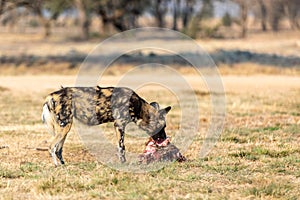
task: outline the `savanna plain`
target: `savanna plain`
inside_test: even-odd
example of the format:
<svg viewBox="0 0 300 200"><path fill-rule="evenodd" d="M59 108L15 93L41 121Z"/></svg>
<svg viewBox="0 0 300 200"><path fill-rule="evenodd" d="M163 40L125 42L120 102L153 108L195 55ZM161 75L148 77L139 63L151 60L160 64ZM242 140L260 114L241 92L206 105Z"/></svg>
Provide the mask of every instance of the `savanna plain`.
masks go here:
<svg viewBox="0 0 300 200"><path fill-rule="evenodd" d="M243 61L236 63L218 63L225 92L216 95L226 95L226 113L223 131L215 145L207 156L199 159L199 153L212 118L211 94L200 77L190 72L188 68L177 66L178 71L192 87L198 101L200 125L192 143L184 153L187 161L182 163L174 162L157 171L142 173L125 172L116 170L103 164L83 145L77 131L73 128L67 138L63 154L66 162L65 166L54 167L48 152L43 150L49 145L51 138L41 121L42 105L47 94L64 86L74 85L79 67L70 62L48 61L51 56L57 59L64 55L89 52L99 42L95 41L82 42L62 41L58 38L45 41L34 34L14 34L0 33L2 63L0 69L0 199L206 199L299 199L300 194L300 66L278 66L278 63L267 62ZM292 57L300 60L300 42L299 33L291 32L283 32L279 34L269 33L250 35L244 40L200 40L196 41L209 53L221 49L225 52L252 52L262 60L275 57L288 60ZM167 117L166 133L175 139L179 126L182 112L175 94L162 87L149 85L136 91L148 102L156 101L165 106L172 105L172 109ZM116 66L104 76L101 82L102 86L115 85L129 66L127 65ZM129 152L142 153L147 139L137 139L130 133L124 138ZM117 144L112 124L100 125L112 143ZM9 59L20 59L19 64L13 64Z"/></svg>

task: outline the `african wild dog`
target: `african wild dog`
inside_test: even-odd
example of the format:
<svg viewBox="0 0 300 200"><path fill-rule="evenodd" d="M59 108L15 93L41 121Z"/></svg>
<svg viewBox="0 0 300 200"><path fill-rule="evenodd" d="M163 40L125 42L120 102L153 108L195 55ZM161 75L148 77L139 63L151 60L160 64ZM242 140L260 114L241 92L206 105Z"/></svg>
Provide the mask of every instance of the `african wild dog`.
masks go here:
<svg viewBox="0 0 300 200"><path fill-rule="evenodd" d="M50 133L54 134L54 139L50 145L49 150L54 163L57 167L57 162L56 157L59 159L61 164L65 164L62 155L62 150L67 134L70 130L73 121L73 117L82 123L92 126L109 122L113 122L117 133L118 139L119 158L121 162L125 162L124 130L127 124L134 121L139 127L155 140L162 139L166 139L165 126L166 128L166 115L171 108L170 106L160 110L158 103L154 102L149 104L132 90L128 88L118 87L97 87L69 87L63 88L48 95L44 104L42 118Z"/></svg>

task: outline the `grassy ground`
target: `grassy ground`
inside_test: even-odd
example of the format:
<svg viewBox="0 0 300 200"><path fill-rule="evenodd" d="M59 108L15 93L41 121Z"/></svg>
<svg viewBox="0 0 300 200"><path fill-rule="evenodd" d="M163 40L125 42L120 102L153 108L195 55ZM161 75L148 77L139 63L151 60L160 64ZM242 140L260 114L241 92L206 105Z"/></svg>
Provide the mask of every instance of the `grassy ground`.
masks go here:
<svg viewBox="0 0 300 200"><path fill-rule="evenodd" d="M203 140L203 136L209 123L210 103L209 93L199 90L196 94L199 99L201 127L193 143L185 154L188 159L186 163L173 163L158 171L145 174L139 174L120 172L99 163L81 143L77 133L72 130L69 135L65 147L64 155L67 165L55 169L47 152L34 150L38 147L46 147L50 140L50 136L43 127L40 119L43 97L54 88L42 89L38 90L38 86L24 90L13 87L20 82L25 82L26 77L15 77L14 84L4 81L10 77L2 77L4 86L1 87L0 108L0 135L1 156L0 173L0 199L67 199L82 198L91 199L95 198L108 199L251 199L297 199L300 194L299 186L300 180L300 152L299 148L300 128L300 89L299 78L277 76L271 77L259 76L247 77L225 76L223 80L226 91L227 105L227 111L226 122L223 133L215 147L207 157L203 159L197 158ZM168 118L168 125L167 130L169 134L176 131L180 110L175 106ZM169 94L162 90L158 90L156 98L163 104L170 103L176 106L176 99L165 97ZM133 146L132 137L127 137L128 150L142 152L144 143L138 142ZM153 97L152 90L139 91L142 96L151 101ZM67 80L71 77L50 77L45 82L50 84L55 80ZM40 76L31 76L31 84L38 85ZM200 85L194 77L187 77L193 86ZM113 129L108 126L104 126L104 130L113 135ZM276 80L287 83L282 88ZM266 83L266 86L257 87L257 83ZM115 77L106 77L108 82ZM236 82L242 83L237 87Z"/></svg>
<svg viewBox="0 0 300 200"><path fill-rule="evenodd" d="M54 168L48 152L35 149L48 147L51 137L41 124L41 114L44 97L50 92L64 86L73 85L76 79L77 68L70 68L70 63L55 64L48 62L39 64L39 68L14 63L0 66L0 199L171 199L298 199L300 195L300 89L299 66L286 68L262 65L255 63L238 63L231 65L223 64L220 69L225 89L227 114L223 132L216 145L207 157L200 159L198 155L210 122L211 110L210 96L202 81L185 68L178 69L195 90L198 100L201 125L193 142L184 154L189 161L182 163L173 163L158 171L140 174L117 171L102 164L82 145L79 135L73 128L69 134L64 149L66 165ZM33 55L39 56L66 55L71 52L88 53L97 42L93 41L76 43L63 41L59 38L52 38L46 41L33 34L22 35L1 33L0 57L4 58L12 56ZM240 50L266 54L278 54L286 57L293 56L299 57L299 34L295 33L250 35L246 40L215 40L197 41L207 50L212 52L218 49L226 50ZM147 87L136 92L150 102L155 100L164 105L173 105L167 119L167 134L173 136L178 129L181 112L176 96L162 88L153 89ZM143 152L145 140L136 139L128 134L125 140L128 151ZM104 78L104 85L115 85L125 69L113 68L117 73L109 73ZM102 126L109 138L115 143L114 132L111 124Z"/></svg>
<svg viewBox="0 0 300 200"><path fill-rule="evenodd" d="M283 31L278 33L270 33L272 32L263 33L249 34L246 39L229 39L225 40L211 39L199 39L196 41L200 46L204 50L210 54L218 65L221 74L226 75L234 74L239 75L268 74L300 75L299 67L300 59L300 41L299 32L295 31ZM87 54L94 49L96 45L100 44L103 38L93 39L89 41L81 42L77 42L70 40L66 40L67 36L60 33L54 34L46 40L42 38L39 34L28 33L24 34L0 32L0 53L1 75L12 75L37 74L50 75L60 74L75 75ZM137 63L124 63L117 63L117 71L115 67L108 73L115 74L122 74L125 69ZM171 46L174 52L188 52L190 50L174 42ZM168 58L157 58L162 60L158 60L159 64L162 61L167 64L177 64L172 62L175 58L172 57ZM160 48L160 40L155 40L152 45ZM191 73L187 68L182 68L181 73ZM119 44L123 46L129 44ZM147 53L143 55L147 58Z"/></svg>

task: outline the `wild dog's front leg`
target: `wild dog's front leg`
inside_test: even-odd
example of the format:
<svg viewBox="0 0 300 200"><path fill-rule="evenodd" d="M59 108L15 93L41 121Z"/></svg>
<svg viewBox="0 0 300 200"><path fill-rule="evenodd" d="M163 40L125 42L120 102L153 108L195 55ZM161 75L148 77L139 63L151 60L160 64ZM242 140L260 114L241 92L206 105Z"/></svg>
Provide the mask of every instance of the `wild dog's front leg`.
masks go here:
<svg viewBox="0 0 300 200"><path fill-rule="evenodd" d="M118 123L113 124L115 125L116 134L118 139L118 154L119 158L122 163L126 162L125 152L124 135L125 135L124 133L125 127L123 125L119 125Z"/></svg>

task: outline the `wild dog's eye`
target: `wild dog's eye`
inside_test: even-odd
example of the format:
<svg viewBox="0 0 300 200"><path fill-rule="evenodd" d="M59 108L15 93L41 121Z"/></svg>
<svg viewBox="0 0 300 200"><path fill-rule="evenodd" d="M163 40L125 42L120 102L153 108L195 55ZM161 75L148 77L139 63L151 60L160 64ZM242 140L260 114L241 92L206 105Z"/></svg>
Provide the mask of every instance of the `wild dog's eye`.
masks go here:
<svg viewBox="0 0 300 200"><path fill-rule="evenodd" d="M165 116L163 115L159 115L159 119L161 120L165 120Z"/></svg>

